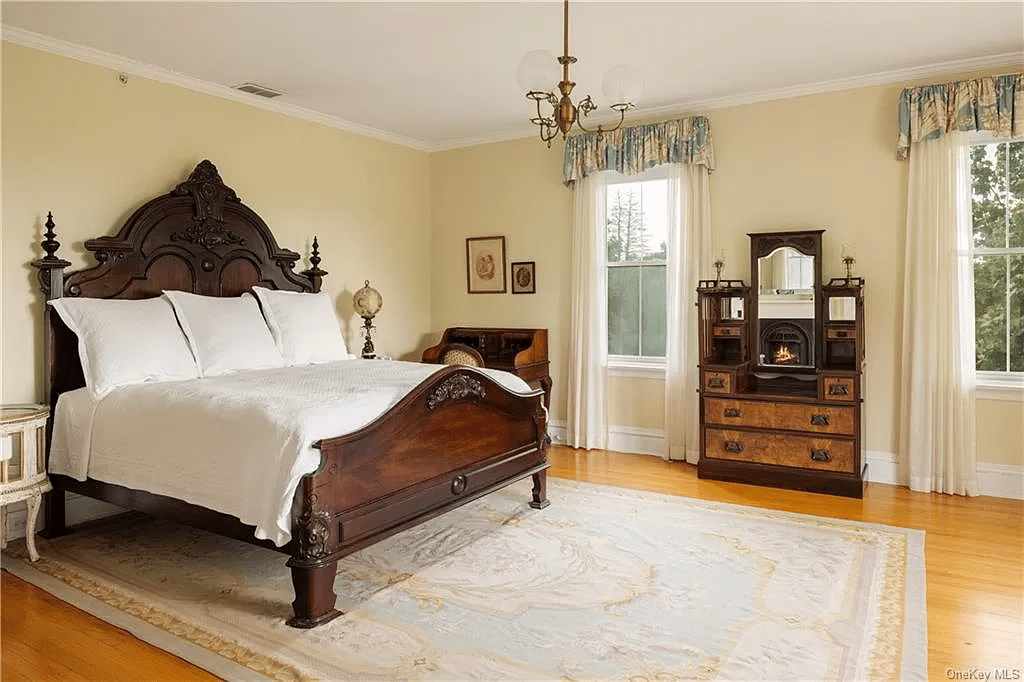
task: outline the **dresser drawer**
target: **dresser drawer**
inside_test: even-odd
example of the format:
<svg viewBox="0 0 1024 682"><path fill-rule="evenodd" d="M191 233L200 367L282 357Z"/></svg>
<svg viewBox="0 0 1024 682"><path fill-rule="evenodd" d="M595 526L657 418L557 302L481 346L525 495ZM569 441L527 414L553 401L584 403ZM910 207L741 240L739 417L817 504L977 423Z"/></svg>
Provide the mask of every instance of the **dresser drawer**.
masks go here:
<svg viewBox="0 0 1024 682"><path fill-rule="evenodd" d="M775 404L767 402L755 402L708 397L704 399L704 416L706 424L711 424L727 426L742 426L756 428L772 428L774 422L773 409Z"/></svg>
<svg viewBox="0 0 1024 682"><path fill-rule="evenodd" d="M801 468L855 473L854 442L850 440L760 432L705 428L705 456L716 459L751 462Z"/></svg>
<svg viewBox="0 0 1024 682"><path fill-rule="evenodd" d="M833 402L855 402L857 399L857 387L855 378L850 376L834 376L824 375L821 380L822 382L822 399Z"/></svg>
<svg viewBox="0 0 1024 682"><path fill-rule="evenodd" d="M718 398L704 398L705 422L714 425L777 429L851 436L855 434L855 408L829 405L810 405L780 402L733 400Z"/></svg>
<svg viewBox="0 0 1024 682"><path fill-rule="evenodd" d="M703 390L707 392L718 393L733 393L733 377L731 372L706 371L702 372L702 382Z"/></svg>

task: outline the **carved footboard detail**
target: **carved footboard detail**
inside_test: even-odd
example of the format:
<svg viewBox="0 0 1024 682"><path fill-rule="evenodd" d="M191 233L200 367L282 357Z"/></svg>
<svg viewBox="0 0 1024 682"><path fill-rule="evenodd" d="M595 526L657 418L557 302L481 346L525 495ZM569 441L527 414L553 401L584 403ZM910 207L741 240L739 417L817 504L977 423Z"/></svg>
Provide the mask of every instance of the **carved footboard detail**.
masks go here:
<svg viewBox="0 0 1024 682"><path fill-rule="evenodd" d="M337 616L333 588L334 570L340 558L525 477L533 476L531 507L542 509L549 504L546 495L547 416L542 389L522 395L512 393L483 373L468 367L445 367L423 383L386 414L358 432L315 444L322 452L319 470L299 481L303 508L292 535L298 540L290 561L296 593L295 614L288 625L310 628Z"/></svg>

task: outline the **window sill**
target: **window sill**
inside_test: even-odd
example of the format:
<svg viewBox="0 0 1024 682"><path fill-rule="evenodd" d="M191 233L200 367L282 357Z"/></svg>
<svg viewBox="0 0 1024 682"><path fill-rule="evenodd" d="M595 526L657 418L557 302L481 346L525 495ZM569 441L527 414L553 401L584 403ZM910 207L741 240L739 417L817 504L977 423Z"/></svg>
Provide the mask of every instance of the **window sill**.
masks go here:
<svg viewBox="0 0 1024 682"><path fill-rule="evenodd" d="M976 384L976 399L1009 401L1010 402L1024 402L1024 380L1013 378L1002 379L978 377Z"/></svg>
<svg viewBox="0 0 1024 682"><path fill-rule="evenodd" d="M664 359L616 358L609 358L607 369L608 376L655 379L665 379L665 364Z"/></svg>

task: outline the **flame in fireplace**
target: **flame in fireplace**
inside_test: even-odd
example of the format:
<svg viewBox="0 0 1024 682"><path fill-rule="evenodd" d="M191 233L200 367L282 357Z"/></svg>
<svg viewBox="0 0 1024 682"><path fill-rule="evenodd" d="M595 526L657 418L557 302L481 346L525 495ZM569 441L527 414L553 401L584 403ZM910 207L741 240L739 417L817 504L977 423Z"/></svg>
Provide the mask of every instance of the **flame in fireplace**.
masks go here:
<svg viewBox="0 0 1024 682"><path fill-rule="evenodd" d="M789 349L787 345L783 344L775 351L774 358L775 364L788 364L798 362L798 355L792 353Z"/></svg>

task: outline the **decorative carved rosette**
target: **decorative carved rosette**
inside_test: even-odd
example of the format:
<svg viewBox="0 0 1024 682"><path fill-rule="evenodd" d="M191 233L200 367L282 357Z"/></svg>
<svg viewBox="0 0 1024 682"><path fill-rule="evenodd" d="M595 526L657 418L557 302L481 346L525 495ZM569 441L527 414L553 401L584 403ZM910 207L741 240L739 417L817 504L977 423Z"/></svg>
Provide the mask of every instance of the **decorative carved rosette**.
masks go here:
<svg viewBox="0 0 1024 682"><path fill-rule="evenodd" d="M299 531L298 541L299 545L298 559L309 561L314 561L326 557L328 553L326 545L329 536L331 515L327 510L317 507L318 499L316 495L311 495L306 498L306 509L298 521Z"/></svg>
<svg viewBox="0 0 1024 682"><path fill-rule="evenodd" d="M459 400L472 397L482 399L485 395L485 390L482 384L478 380L463 374L457 374L448 378L432 391L427 400L427 409L433 410L445 401L452 400Z"/></svg>

